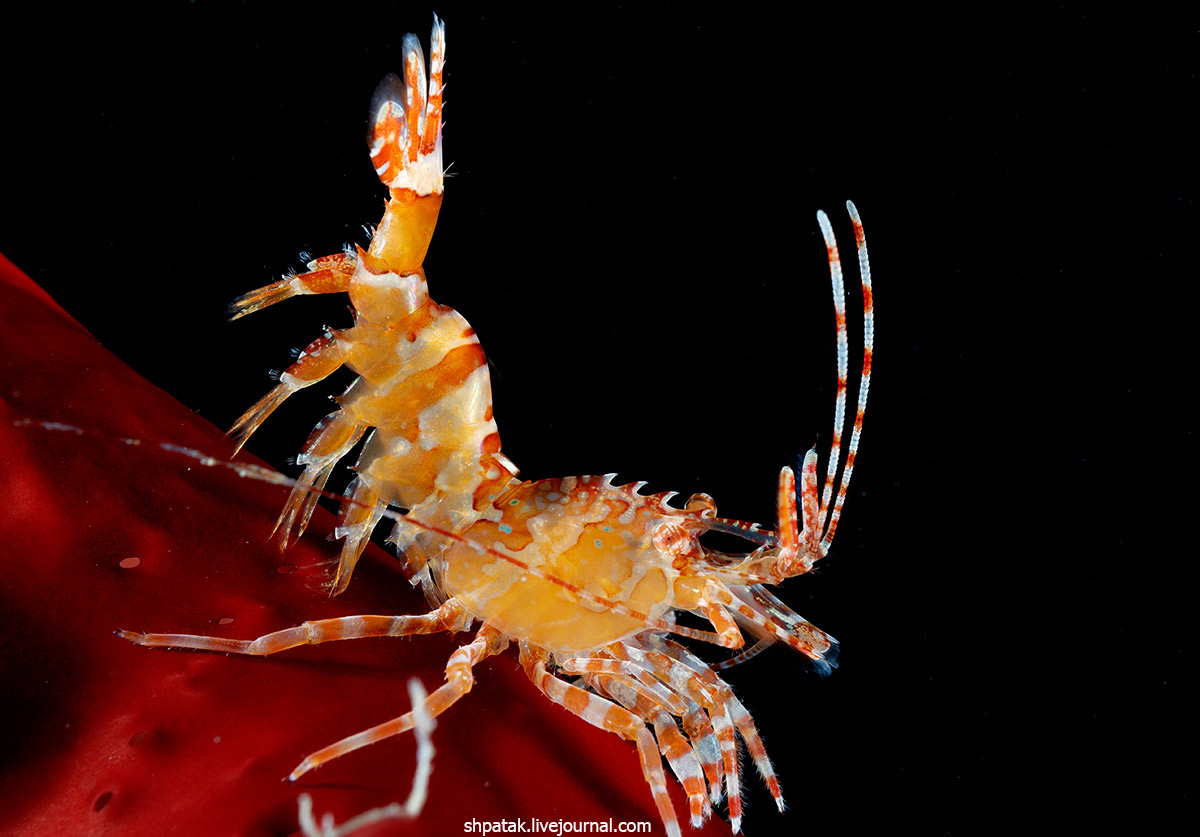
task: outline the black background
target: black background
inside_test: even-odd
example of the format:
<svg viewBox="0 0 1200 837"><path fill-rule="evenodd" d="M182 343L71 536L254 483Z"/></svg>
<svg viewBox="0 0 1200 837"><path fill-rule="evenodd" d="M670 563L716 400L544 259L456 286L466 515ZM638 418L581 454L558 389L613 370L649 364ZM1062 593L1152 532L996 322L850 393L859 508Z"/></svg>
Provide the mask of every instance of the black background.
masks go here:
<svg viewBox="0 0 1200 837"><path fill-rule="evenodd" d="M778 821L760 792L749 824L821 834L887 827L924 833L979 833L1013 817L1030 830L1111 831L1124 819L1150 833L1194 804L1194 782L1169 761L1196 742L1183 671L1193 664L1183 614L1196 547L1164 535L1185 521L1174 474L1192 470L1194 373L1184 370L1195 283L1196 20L1007 5L986 13L776 12L752 5L700 11L687 4L604 4L545 12L436 6L447 22L446 201L426 266L432 295L470 319L490 356L503 447L528 478L613 471L656 489L713 493L724 514L770 522L776 471L815 441L827 446L833 399L834 338L824 254L813 212L826 208L848 256L853 242L842 202L852 197L866 222L876 285L876 367L861 456L834 553L815 574L786 584L783 598L842 641L842 668L821 681L785 652L766 654L729 675L763 730L796 813ZM1 249L112 350L205 417L226 427L271 384L265 372L346 314L342 300L302 298L230 325L223 310L234 297L300 265L297 252L332 253L380 219L383 193L365 155L365 107L379 77L399 68L402 34L429 35L429 4L247 6L191 2L127 11L50 9L5 26ZM329 404L313 393L293 400L250 447L282 468ZM852 359L859 314L851 271Z"/></svg>

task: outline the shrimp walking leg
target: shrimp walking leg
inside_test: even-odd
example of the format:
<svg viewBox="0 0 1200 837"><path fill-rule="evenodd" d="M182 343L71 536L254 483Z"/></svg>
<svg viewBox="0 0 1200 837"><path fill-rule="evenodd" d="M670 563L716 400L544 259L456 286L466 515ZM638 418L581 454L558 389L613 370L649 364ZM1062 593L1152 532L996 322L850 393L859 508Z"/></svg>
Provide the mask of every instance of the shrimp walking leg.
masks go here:
<svg viewBox="0 0 1200 837"><path fill-rule="evenodd" d="M702 682L716 699L715 705L734 726L744 742L763 780L781 812L785 807L779 784L771 763L753 720L745 708L734 695L730 686L717 675L699 658L677 643L665 641L662 649L673 659L693 669L697 683ZM730 789L730 814L734 817L734 789Z"/></svg>
<svg viewBox="0 0 1200 837"><path fill-rule="evenodd" d="M629 676L598 673L586 675L584 680L597 692L610 698L653 725L660 750L687 793L692 826L699 828L711 813L711 802L708 794L700 759L694 745L684 737L671 714L685 714L688 710L680 705L677 712L667 706L682 703L677 696L663 688L661 693L648 689L645 684ZM621 661L593 659L573 661L588 665L619 662Z"/></svg>
<svg viewBox="0 0 1200 837"><path fill-rule="evenodd" d="M728 685L697 658L680 645L671 641L647 637L642 647L627 641L619 651L633 660L641 661L658 680L699 705L710 721L720 761L710 764L704 754L713 751L701 740L707 733L692 737L701 762L714 787L714 798L719 794L718 783L723 779L729 804L730 819L736 833L739 829L742 815L741 772L738 755L738 734L745 741L764 781L782 811L783 802L778 783L757 731L741 704L736 701ZM618 646L609 646L613 650L618 650Z"/></svg>
<svg viewBox="0 0 1200 837"><path fill-rule="evenodd" d="M451 706L470 690L474 684L473 667L487 657L502 652L508 645L507 639L497 631L485 625L480 630L473 641L457 649L451 656L446 667L447 682L427 697L424 705L429 717L436 717ZM308 756L289 775L289 780L294 781L306 773L333 759L412 729L415 724L414 712L410 712L393 720L348 737Z"/></svg>
<svg viewBox="0 0 1200 837"><path fill-rule="evenodd" d="M700 601L700 608L705 616L717 630L720 645L725 648L738 649L744 645L745 641L739 629L725 607L733 602L732 593L719 581L711 580L705 585L703 597Z"/></svg>
<svg viewBox="0 0 1200 837"><path fill-rule="evenodd" d="M714 719L709 713L715 704L710 691L682 663L655 652L647 653L647 649L638 644L628 642L614 644L605 649L618 659L631 664L636 661L636 669L660 683L670 692L686 702L683 713L679 713L709 785L709 795L713 804L717 804L723 795L727 764L723 750L728 750L728 735L723 731L719 737L716 727L729 728L728 723L722 727L721 718ZM602 663L593 667L599 671L607 670L607 666Z"/></svg>
<svg viewBox="0 0 1200 837"><path fill-rule="evenodd" d="M656 805L669 837L681 837L681 830L668 794L659 748L644 723L631 712L604 698L558 679L547 670L545 653L523 642L521 649L521 661L529 678L546 697L596 727L616 734L636 744L644 776L651 789Z"/></svg>
<svg viewBox="0 0 1200 837"><path fill-rule="evenodd" d="M374 637L415 635L447 631L454 632L466 628L466 613L455 599L450 599L438 609L427 614L411 616L358 615L308 622L298 626L270 633L253 640L236 640L228 638L185 634L145 634L122 630L116 634L133 643L144 646L182 648L259 656L269 655L300 646L334 641Z"/></svg>

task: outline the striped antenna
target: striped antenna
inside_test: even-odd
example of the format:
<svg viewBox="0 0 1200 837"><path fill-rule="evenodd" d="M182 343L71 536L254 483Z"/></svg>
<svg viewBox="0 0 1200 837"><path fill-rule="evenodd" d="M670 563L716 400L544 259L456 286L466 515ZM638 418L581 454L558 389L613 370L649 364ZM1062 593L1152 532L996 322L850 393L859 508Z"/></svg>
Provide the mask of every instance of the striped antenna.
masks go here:
<svg viewBox="0 0 1200 837"><path fill-rule="evenodd" d="M845 500L853 471L867 403L873 355L874 329L873 297L868 253L862 221L853 201L847 201L847 208L854 227L862 289L864 314L863 341L863 361L854 423L845 466L831 514L828 507L830 483L826 482L826 493L822 501L822 525L828 517L828 525L820 544L817 557L822 557L828 553ZM841 306L838 312L838 399L835 434L829 469L830 478L834 473L840 453L840 433L844 410L847 356L844 305L844 291L838 292L842 285L839 267L834 269L837 252L827 220L821 216L822 228L830 254L831 272L836 274L833 280L836 308L840 296Z"/></svg>
<svg viewBox="0 0 1200 837"><path fill-rule="evenodd" d="M837 335L837 384L833 433L827 471L820 505L821 511L816 532L824 532L827 523L837 470L840 460L841 439L844 427L848 368L848 336L846 318L844 282L836 239L827 215L819 209L817 218L826 246L831 278Z"/></svg>

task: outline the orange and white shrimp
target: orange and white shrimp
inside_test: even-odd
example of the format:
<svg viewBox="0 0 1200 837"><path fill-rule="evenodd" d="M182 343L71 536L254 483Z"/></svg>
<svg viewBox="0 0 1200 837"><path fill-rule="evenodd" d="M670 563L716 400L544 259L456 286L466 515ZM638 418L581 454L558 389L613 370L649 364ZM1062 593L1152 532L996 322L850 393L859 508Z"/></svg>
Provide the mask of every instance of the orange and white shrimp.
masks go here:
<svg viewBox="0 0 1200 837"><path fill-rule="evenodd" d="M866 243L858 212L847 203L855 231L864 304L864 353L854 421L840 482L838 476L847 401L848 353L844 287L837 245L827 216L818 213L831 271L836 316L838 383L832 446L822 492L818 491L817 452L810 449L801 464L798 515L796 476L784 466L777 487L777 529L719 517L712 497L696 493L680 508L670 504L673 493L642 495L641 483L614 486L611 475L517 481L517 468L501 453L485 357L475 333L462 315L429 299L422 264L442 201L441 120L445 28L435 17L427 82L420 44L411 34L404 41L404 78L385 77L372 100L371 159L391 196L370 247L314 260L307 272L254 291L233 303L235 319L296 294L349 292L355 323L316 339L281 377L278 385L239 419L231 432L240 446L291 393L320 381L344 364L358 375L335 411L316 427L297 461L305 467L276 526L284 547L303 532L332 469L367 436L342 506L337 534L344 542L330 593L344 592L374 527L384 516L396 521L391 535L412 582L422 588L433 610L420 615L348 617L311 622L248 640L177 634L121 634L137 644L268 655L300 645L366 637L480 629L447 661L446 683L430 695L424 708L436 717L473 687L475 664L515 643L528 678L546 697L592 724L633 741L668 835L681 834L666 788L663 757L688 795L691 823L700 826L724 796L735 833L742 820L738 740L744 743L781 811L785 808L780 787L752 718L717 671L783 642L826 670L835 663L836 641L788 608L766 588L806 572L829 551L853 471L868 393L873 345L873 305ZM333 758L413 728L412 712L311 753L290 775L292 781ZM669 636L673 634L740 651L736 656L712 666ZM713 531L736 535L754 546L747 554L725 554L702 546L700 535ZM675 611L693 612L711 623L712 632L677 625Z"/></svg>

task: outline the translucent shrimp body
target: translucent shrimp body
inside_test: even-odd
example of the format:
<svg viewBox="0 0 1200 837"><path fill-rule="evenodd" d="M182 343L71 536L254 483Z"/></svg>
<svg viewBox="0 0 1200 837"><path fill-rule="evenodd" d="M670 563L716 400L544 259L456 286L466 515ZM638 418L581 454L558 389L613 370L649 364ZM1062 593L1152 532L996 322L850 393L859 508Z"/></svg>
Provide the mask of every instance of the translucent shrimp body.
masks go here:
<svg viewBox="0 0 1200 837"><path fill-rule="evenodd" d="M482 622L472 640L455 651L446 665L446 683L429 695L424 708L431 717L442 713L473 687L475 665L515 643L524 670L540 693L589 723L633 741L665 829L673 837L681 833L666 787L664 759L687 793L691 824L700 825L724 798L734 832L742 818L740 747L744 744L781 812L784 798L754 722L717 670L746 661L769 644L784 643L825 671L835 664L836 641L792 611L766 588L806 572L829 551L856 459L868 392L873 348L873 298L863 225L853 204L846 204L855 230L864 306L862 373L845 463L838 480L848 387L847 317L840 257L829 219L817 213L830 264L836 322L838 383L833 438L823 490L818 489L817 451L807 452L798 476L785 466L779 474L776 529L719 517L712 497L696 493L679 508L670 504L673 494L641 495L642 483L614 486L611 474L518 482L516 467L501 453L484 353L472 328L460 314L430 300L422 264L442 200L441 115L445 30L435 17L428 80L417 38L405 37L405 78L386 77L372 102L371 160L391 195L371 247L314 260L308 271L252 292L233 303L236 318L297 294L349 292L355 325L318 338L231 430L240 446L291 393L318 382L344 364L359 376L333 412L314 430L297 461L304 466L277 525L283 544L302 533L333 467L368 434L341 508L337 535L344 540L331 594L343 592L375 525L385 516L396 521L392 536L412 582L421 585L433 610L406 616L358 616L309 622L252 639L122 632L133 643L262 655L334 640L466 630ZM291 773L292 780L336 757L413 728L412 712L315 751ZM713 666L672 639L671 633L739 651ZM740 536L752 546L744 555L715 552L700 542L710 530ZM711 632L676 624L676 611L689 611L710 623Z"/></svg>
<svg viewBox="0 0 1200 837"><path fill-rule="evenodd" d="M646 629L647 618L660 619L674 607L678 569L657 559L652 533L667 520L682 518L690 513L665 505L666 494L647 498L626 487L614 487L608 477L572 477L525 483L502 497L495 510L469 530L471 539L492 545L492 552L477 552L470 544L456 543L445 557L444 587L476 616L508 634L553 651L575 651L598 648ZM543 574L531 575L526 567L538 568Z"/></svg>

